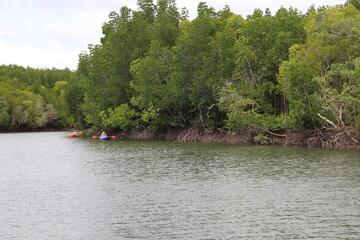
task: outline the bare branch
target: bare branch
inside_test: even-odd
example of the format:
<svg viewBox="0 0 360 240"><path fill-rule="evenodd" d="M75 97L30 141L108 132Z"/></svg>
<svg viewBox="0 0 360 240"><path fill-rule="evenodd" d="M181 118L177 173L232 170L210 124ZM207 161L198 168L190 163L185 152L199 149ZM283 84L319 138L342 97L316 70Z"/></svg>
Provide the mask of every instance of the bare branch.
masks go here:
<svg viewBox="0 0 360 240"><path fill-rule="evenodd" d="M318 116L325 121L331 125L336 129L339 129L339 126L338 126L333 122L330 120L320 115L320 113L318 113Z"/></svg>
<svg viewBox="0 0 360 240"><path fill-rule="evenodd" d="M339 108L339 120L342 127L345 127L345 124L342 117L342 112L344 105L345 104L341 104Z"/></svg>
<svg viewBox="0 0 360 240"><path fill-rule="evenodd" d="M266 132L272 135L280 137L285 137L286 139L287 135L285 134L278 134L268 131L267 129Z"/></svg>

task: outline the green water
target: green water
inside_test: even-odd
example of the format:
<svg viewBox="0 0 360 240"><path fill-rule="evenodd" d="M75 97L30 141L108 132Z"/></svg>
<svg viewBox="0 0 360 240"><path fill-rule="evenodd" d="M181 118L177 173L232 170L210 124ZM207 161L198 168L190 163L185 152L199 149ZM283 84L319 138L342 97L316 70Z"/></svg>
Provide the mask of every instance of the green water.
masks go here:
<svg viewBox="0 0 360 240"><path fill-rule="evenodd" d="M0 239L280 239L360 239L360 151L335 151L298 148L182 143L171 142L118 140L104 141L86 138L66 138L63 132L46 133L26 133L0 134L0 229Z"/></svg>

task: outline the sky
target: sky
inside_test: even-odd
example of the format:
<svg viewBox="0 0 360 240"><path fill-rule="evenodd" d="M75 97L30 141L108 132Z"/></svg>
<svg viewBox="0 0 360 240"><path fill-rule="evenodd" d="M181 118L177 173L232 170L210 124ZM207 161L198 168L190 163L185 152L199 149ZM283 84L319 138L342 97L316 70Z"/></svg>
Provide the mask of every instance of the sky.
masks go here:
<svg viewBox="0 0 360 240"><path fill-rule="evenodd" d="M109 20L108 16L111 11L119 12L121 7L126 6L133 10L137 10L136 0L0 0L0 65L14 64L26 67L41 68L52 68L76 70L80 53L88 50L88 44L98 44L102 35L101 25ZM312 4L316 6L344 4L345 0L240 0L176 0L178 9L185 7L189 10L190 19L196 18L198 2L205 2L209 7L213 7L217 11L223 9L225 5L229 6L231 11L244 17L253 13L255 7L264 10L268 7L273 15L281 6L286 8L293 7L305 13Z"/></svg>

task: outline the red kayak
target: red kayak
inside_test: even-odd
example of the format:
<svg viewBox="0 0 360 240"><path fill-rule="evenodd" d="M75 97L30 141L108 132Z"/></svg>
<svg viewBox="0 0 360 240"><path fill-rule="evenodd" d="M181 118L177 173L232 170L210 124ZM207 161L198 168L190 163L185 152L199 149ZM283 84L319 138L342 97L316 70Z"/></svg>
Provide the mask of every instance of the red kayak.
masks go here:
<svg viewBox="0 0 360 240"><path fill-rule="evenodd" d="M66 134L66 136L71 137L78 137L80 135L76 134Z"/></svg>

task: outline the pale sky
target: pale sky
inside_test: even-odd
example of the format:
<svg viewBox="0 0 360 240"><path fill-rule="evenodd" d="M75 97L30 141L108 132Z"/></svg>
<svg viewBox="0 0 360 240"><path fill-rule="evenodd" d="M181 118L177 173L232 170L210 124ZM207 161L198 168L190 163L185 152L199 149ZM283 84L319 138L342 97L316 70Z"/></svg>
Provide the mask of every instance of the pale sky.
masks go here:
<svg viewBox="0 0 360 240"><path fill-rule="evenodd" d="M88 44L92 43L97 44L102 36L102 32L101 28L104 22L108 22L108 16L111 11L118 11L123 6L127 6L133 10L137 9L136 0L0 0L0 65L14 64L26 67L43 68L57 68L61 69L66 67L76 71L78 60L78 55L83 51L87 51ZM255 8L264 10L268 7L273 15L281 6L288 8L291 6L305 13L309 7L313 4L317 7L323 5L329 5L331 6L345 3L345 0L276 0L269 1L261 0L178 0L176 1L179 11L183 6L189 10L190 18L195 18L197 13L197 7L200 2L206 2L209 7L213 7L217 11L223 9L224 5L229 5L231 11L246 18L247 15L252 14Z"/></svg>

